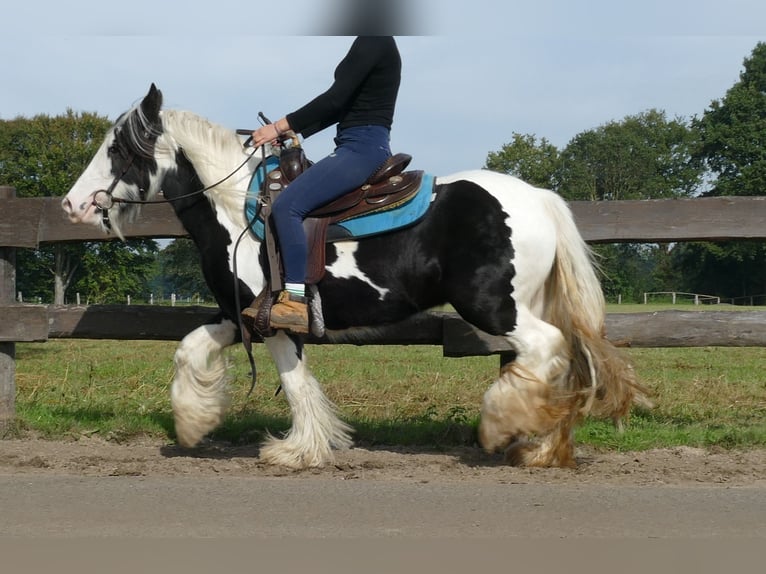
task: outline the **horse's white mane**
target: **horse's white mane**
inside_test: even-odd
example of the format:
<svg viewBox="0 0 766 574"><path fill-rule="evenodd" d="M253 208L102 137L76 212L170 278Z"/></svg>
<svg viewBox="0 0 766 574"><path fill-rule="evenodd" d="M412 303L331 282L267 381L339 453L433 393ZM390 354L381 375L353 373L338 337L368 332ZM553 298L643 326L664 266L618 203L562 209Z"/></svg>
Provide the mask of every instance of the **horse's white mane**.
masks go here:
<svg viewBox="0 0 766 574"><path fill-rule="evenodd" d="M164 128L171 137L183 147L186 154L195 166L200 176L204 178L200 172L204 164L216 164L216 158L234 156L244 159L245 155L240 141L232 131L191 112L175 110L162 110L161 115Z"/></svg>
<svg viewBox="0 0 766 574"><path fill-rule="evenodd" d="M162 121L167 137L167 144L175 149L181 146L205 186L212 185L229 175L251 156L251 152L243 148L241 141L234 132L191 112L174 110L162 110L161 115ZM255 153L252 157L250 165L241 167L237 173L225 182L208 192L213 197L216 205L238 218L243 216L243 203L251 173L260 161L260 153Z"/></svg>

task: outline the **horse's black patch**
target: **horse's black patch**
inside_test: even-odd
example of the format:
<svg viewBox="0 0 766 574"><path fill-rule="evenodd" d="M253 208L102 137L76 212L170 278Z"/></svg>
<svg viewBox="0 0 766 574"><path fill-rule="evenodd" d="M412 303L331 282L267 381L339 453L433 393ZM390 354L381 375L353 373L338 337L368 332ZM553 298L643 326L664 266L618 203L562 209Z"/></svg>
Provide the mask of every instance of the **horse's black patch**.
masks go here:
<svg viewBox="0 0 766 574"><path fill-rule="evenodd" d="M232 242L229 232L217 221L214 209L207 197L202 194L188 195L192 191L202 189L203 185L192 165L181 149L176 158L177 169L166 176L163 185L163 191L166 198L172 200L172 205L179 219L199 251L203 274L206 282L222 311L232 320L236 322L240 309L236 305L234 276L230 268L228 247ZM237 285L240 291L240 307L246 307L253 301L254 295L249 287L240 280Z"/></svg>
<svg viewBox="0 0 766 574"><path fill-rule="evenodd" d="M116 124L114 135L114 140L107 150L107 154L111 164L111 173L116 177L120 177L123 182L130 185L135 185L139 191L138 199L145 200L152 176L157 173L158 166L154 154L157 138L164 132L157 110L156 117L147 117L144 104L121 118Z"/></svg>
<svg viewBox="0 0 766 574"><path fill-rule="evenodd" d="M516 309L511 295L514 270L512 265L513 251L507 217L497 199L476 184L465 180L437 187L438 195L429 213L421 223L409 229L359 241L355 257L360 270L376 287L388 290L384 296L375 288L361 279L338 278L328 274L319 285L327 328L335 329L400 321L414 313L447 303L452 304L465 319L490 334L503 334L512 330L516 321Z"/></svg>

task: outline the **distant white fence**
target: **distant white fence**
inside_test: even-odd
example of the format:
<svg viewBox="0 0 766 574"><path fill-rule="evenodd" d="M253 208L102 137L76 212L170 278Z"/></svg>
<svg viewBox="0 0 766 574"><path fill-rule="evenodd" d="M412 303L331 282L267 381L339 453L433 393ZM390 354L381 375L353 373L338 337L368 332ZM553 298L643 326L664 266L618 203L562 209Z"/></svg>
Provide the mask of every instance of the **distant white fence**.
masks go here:
<svg viewBox="0 0 766 574"><path fill-rule="evenodd" d="M717 296L693 293L680 292L676 291L660 291L656 292L643 292L643 303L646 305L651 297L661 297L665 299L669 296L671 299L672 304L676 304L679 298L686 299L693 299L694 305L707 304L721 304L721 297Z"/></svg>
<svg viewBox="0 0 766 574"><path fill-rule="evenodd" d="M752 295L733 297L723 297L711 295L673 291L660 291L656 292L643 292L643 301L644 304L658 300L664 302L670 299L673 305L678 302L682 303L686 300L693 301L694 305L708 304L713 305L727 304L745 306L766 305L766 294ZM622 303L620 295L618 303Z"/></svg>

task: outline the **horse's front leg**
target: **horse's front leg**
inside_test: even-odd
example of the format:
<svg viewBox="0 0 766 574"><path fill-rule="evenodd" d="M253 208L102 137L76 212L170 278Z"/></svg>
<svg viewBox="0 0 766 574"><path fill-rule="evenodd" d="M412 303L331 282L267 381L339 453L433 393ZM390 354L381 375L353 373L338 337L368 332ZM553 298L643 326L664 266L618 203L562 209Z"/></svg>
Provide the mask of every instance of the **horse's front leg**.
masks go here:
<svg viewBox="0 0 766 574"><path fill-rule="evenodd" d="M203 437L218 426L223 419L229 405L228 382L226 363L222 350L236 341L238 332L236 324L227 319L222 319L217 323L204 325L189 333L180 343L174 358L176 370L171 389L171 400L178 443L185 447L195 447Z"/></svg>
<svg viewBox="0 0 766 574"><path fill-rule="evenodd" d="M334 460L332 449L349 448L352 443L350 434L353 429L339 419L335 405L329 400L307 367L304 346L299 338L280 332L276 336L267 338L265 342L277 366L283 391L290 407L292 420L292 426L283 438L269 437L261 447L260 456L264 462L296 469L322 466Z"/></svg>

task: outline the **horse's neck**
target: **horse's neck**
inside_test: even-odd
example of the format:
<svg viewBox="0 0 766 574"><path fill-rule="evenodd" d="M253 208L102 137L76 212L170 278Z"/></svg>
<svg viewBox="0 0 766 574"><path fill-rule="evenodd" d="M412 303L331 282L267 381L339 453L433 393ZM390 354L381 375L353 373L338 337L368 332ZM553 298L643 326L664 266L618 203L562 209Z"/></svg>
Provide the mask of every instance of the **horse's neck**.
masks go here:
<svg viewBox="0 0 766 574"><path fill-rule="evenodd" d="M192 113L183 111L165 110L163 114L163 125L174 146L181 148L205 186L210 186L232 174L225 183L225 187L245 192L254 166L259 160L254 156L250 162L246 162L248 154L243 148L238 136L233 132Z"/></svg>
<svg viewBox="0 0 766 574"><path fill-rule="evenodd" d="M203 187L215 186L205 193L214 204L219 222L233 233L245 226L244 206L249 183L260 160L259 154L250 154L243 150L241 142L235 133L192 113L168 110L163 113L163 123L170 138L181 149L193 168Z"/></svg>
<svg viewBox="0 0 766 574"><path fill-rule="evenodd" d="M254 292L259 292L263 284L263 273L257 264L260 245L251 234L246 241L239 242L238 238L245 226L243 199L228 209L234 212L234 216L221 206L226 193L206 192L202 194L197 193L206 183L201 181L195 167L184 154L178 154L177 169L165 181L167 199L181 198L173 203L176 214L192 240L198 246L202 265L206 272L207 282L220 304L233 293L233 288L226 278L226 268L232 271L234 256L239 263L238 278L246 282Z"/></svg>

